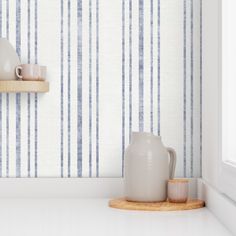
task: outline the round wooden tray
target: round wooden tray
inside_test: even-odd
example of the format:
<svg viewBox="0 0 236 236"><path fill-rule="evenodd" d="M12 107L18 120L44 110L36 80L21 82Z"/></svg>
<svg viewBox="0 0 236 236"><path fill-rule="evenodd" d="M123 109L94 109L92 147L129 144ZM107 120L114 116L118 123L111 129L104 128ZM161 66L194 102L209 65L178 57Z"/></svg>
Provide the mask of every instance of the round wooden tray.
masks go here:
<svg viewBox="0 0 236 236"><path fill-rule="evenodd" d="M117 198L119 199L114 199L109 201L109 206L113 208L129 210L133 210L152 211L176 211L189 210L201 208L205 206L205 205L204 201L200 200L189 200L185 203L172 203L167 201L165 202L155 202L151 203L135 202L128 201L123 198Z"/></svg>

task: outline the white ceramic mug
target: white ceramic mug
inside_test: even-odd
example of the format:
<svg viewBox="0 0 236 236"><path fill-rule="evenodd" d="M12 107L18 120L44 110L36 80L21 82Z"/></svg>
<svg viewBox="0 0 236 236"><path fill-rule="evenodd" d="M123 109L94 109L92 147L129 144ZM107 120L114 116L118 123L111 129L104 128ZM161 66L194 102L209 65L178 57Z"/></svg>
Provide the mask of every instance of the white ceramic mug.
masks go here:
<svg viewBox="0 0 236 236"><path fill-rule="evenodd" d="M45 80L46 76L46 66L41 66L34 64L24 64L17 66L15 70L18 78L24 80Z"/></svg>

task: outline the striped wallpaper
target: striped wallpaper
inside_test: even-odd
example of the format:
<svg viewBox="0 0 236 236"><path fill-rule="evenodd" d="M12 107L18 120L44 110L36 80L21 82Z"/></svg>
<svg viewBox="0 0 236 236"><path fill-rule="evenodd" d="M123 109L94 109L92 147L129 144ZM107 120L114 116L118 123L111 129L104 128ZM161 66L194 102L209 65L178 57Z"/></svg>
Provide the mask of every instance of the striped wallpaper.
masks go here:
<svg viewBox="0 0 236 236"><path fill-rule="evenodd" d="M131 131L148 131L161 136L165 145L175 148L178 156L176 176L201 176L201 153L202 79L202 0L77 0L0 0L0 36L8 38L15 48L23 63L39 63L48 67L48 79L50 83L50 92L46 94L0 94L0 177L114 177L123 175L124 151L129 142Z"/></svg>

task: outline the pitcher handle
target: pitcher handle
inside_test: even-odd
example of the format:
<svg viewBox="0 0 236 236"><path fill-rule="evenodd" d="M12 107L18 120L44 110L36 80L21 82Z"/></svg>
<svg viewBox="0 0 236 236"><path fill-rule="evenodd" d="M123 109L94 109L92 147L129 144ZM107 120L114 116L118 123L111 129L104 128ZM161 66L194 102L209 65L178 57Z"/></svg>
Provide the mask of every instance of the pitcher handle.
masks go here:
<svg viewBox="0 0 236 236"><path fill-rule="evenodd" d="M168 146L167 150L169 154L170 158L169 169L169 179L173 179L174 178L176 163L176 153L174 149L169 147Z"/></svg>

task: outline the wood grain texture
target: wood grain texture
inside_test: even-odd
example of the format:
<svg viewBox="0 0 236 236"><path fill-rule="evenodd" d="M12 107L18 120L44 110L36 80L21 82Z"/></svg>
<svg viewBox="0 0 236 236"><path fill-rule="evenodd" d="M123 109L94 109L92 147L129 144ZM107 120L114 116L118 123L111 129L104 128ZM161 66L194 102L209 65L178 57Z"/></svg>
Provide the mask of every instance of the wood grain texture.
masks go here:
<svg viewBox="0 0 236 236"><path fill-rule="evenodd" d="M201 208L205 206L205 205L204 201L200 200L188 200L187 203L171 203L167 201L165 202L155 202L151 203L135 202L128 201L123 198L118 198L120 199L113 199L109 201L109 206L113 208L129 210L133 210L152 211L176 211L189 210Z"/></svg>
<svg viewBox="0 0 236 236"><path fill-rule="evenodd" d="M31 81L9 80L1 80L0 83L0 92L34 92L39 93L48 92L49 90L49 82L45 81Z"/></svg>
<svg viewBox="0 0 236 236"><path fill-rule="evenodd" d="M186 179L182 178L183 179L170 179L169 178L168 183L186 183L190 180Z"/></svg>

